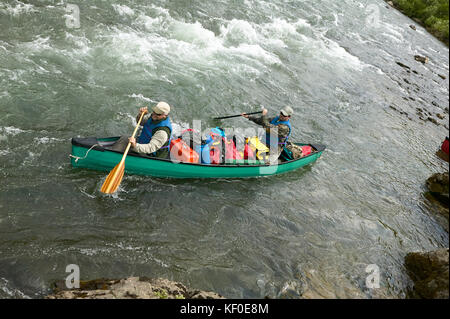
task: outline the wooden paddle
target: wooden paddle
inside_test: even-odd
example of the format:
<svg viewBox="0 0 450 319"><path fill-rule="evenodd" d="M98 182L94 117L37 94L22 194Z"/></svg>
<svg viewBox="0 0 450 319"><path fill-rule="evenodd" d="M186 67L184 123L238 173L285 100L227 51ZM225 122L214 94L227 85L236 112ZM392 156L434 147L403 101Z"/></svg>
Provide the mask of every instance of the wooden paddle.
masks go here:
<svg viewBox="0 0 450 319"><path fill-rule="evenodd" d="M234 115L222 117L216 117L212 119L216 120L225 119L239 117L242 115L240 114L238 115ZM257 111L259 112L246 113L244 114L250 115L259 114L263 112L261 111Z"/></svg>
<svg viewBox="0 0 450 319"><path fill-rule="evenodd" d="M119 186L122 180L124 175L125 163L125 159L129 150L131 146L131 142L129 142L123 156L121 161L117 164L107 177L101 188L100 192L107 194L111 194L115 192ZM133 133L132 137L134 137L145 113L142 114Z"/></svg>

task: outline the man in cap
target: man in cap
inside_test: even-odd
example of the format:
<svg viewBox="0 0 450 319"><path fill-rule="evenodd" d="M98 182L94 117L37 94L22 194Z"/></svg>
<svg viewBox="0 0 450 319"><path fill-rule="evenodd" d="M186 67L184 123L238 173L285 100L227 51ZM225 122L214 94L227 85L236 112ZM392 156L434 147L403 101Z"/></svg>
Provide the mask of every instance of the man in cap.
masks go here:
<svg viewBox="0 0 450 319"><path fill-rule="evenodd" d="M160 158L169 158L169 147L172 130L171 122L169 117L170 107L166 102L159 102L158 104L152 107L152 112L149 117L144 115L140 125L143 126L142 132L137 140L133 137L123 136L110 148L114 150L123 152L130 141L132 150L136 152ZM142 113L146 114L149 113L147 107L140 108L140 109L136 119L139 120Z"/></svg>
<svg viewBox="0 0 450 319"><path fill-rule="evenodd" d="M290 106L285 106L280 112L279 116L275 117L267 118L268 109L263 109L262 116L250 116L245 113L241 113L242 116L263 127L266 131L265 136L263 141L271 150L271 154L269 159L271 163L278 158L286 145L291 134L291 128L290 119L294 112Z"/></svg>

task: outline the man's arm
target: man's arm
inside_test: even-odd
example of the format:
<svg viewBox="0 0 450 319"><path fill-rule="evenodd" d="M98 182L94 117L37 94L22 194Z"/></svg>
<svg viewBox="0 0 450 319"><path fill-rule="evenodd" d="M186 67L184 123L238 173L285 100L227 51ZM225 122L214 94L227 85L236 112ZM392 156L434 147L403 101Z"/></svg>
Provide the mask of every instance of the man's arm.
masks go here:
<svg viewBox="0 0 450 319"><path fill-rule="evenodd" d="M267 118L266 114L261 115L263 116L248 116L248 119L259 125L263 126L266 130L268 133L269 131L273 134L277 135L280 143L284 143L289 134L290 131L288 126L284 124L280 124L276 125L272 124L271 123L274 118L275 117L269 118Z"/></svg>
<svg viewBox="0 0 450 319"><path fill-rule="evenodd" d="M265 128L275 127L276 126L269 123L274 119L272 118L267 118L266 114L261 116L249 116L248 119L256 124L263 126Z"/></svg>
<svg viewBox="0 0 450 319"><path fill-rule="evenodd" d="M168 141L169 137L167 133L163 130L158 130L152 137L152 138L148 144L142 144L136 143L134 147L133 145L133 150L137 152L138 153L150 154L157 151L158 150Z"/></svg>

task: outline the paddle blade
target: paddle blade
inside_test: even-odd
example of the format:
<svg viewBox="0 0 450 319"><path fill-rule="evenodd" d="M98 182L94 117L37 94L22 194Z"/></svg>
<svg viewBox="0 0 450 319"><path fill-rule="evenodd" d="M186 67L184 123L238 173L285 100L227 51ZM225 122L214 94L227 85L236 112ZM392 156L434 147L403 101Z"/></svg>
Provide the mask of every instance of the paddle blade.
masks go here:
<svg viewBox="0 0 450 319"><path fill-rule="evenodd" d="M118 188L123 178L124 174L125 163L122 160L120 163L116 165L112 171L110 172L102 186L100 191L106 194L111 194L115 192Z"/></svg>

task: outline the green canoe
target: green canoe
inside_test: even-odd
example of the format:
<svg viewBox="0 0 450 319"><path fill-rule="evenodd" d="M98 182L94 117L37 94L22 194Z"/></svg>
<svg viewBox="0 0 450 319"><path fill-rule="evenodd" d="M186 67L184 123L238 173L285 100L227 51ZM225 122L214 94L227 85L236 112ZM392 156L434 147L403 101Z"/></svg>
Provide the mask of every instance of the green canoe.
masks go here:
<svg viewBox="0 0 450 319"><path fill-rule="evenodd" d="M309 155L302 158L281 163L277 165L269 165L262 162L235 161L230 163L220 165L185 163L177 163L173 162L169 159L159 159L136 153L130 152L127 157L125 163L125 172L129 174L143 175L157 177L180 178L239 178L264 176L282 174L302 167L316 161L321 155L326 146L315 144L307 144L295 143L298 145L311 145L314 151ZM112 170L120 161L123 155L122 153L108 149L119 137L111 137L109 138L72 138L72 146L71 163L73 167L87 168L95 170L108 171Z"/></svg>

